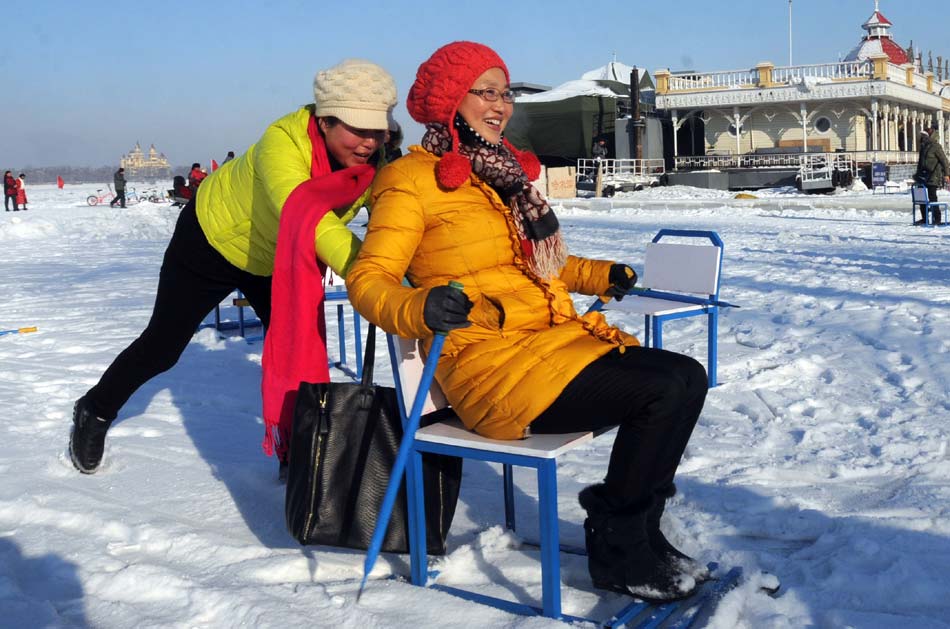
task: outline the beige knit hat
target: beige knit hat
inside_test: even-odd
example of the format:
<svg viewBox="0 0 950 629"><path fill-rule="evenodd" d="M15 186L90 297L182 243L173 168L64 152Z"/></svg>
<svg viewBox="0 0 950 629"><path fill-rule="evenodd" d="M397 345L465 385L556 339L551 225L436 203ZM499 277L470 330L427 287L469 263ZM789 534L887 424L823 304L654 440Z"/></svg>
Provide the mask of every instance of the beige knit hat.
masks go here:
<svg viewBox="0 0 950 629"><path fill-rule="evenodd" d="M346 59L337 65L317 73L314 79L315 116L319 117L332 116L357 129L386 130L389 126L388 115L396 102L396 88L392 76L378 65L368 61L356 59Z"/></svg>

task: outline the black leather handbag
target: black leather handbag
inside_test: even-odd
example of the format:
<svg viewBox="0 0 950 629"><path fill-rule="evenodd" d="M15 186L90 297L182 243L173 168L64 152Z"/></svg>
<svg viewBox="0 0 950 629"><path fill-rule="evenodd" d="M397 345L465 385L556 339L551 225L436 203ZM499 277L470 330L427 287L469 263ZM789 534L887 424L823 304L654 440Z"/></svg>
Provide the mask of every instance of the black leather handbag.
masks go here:
<svg viewBox="0 0 950 629"><path fill-rule="evenodd" d="M393 465L396 459L403 432L395 388L372 385L375 356L375 325L369 325L361 383L300 383L294 411L285 506L286 523L292 536L303 545L315 544L366 550L369 546ZM423 457L427 543L427 553L437 555L445 554L445 540L456 508L461 478L462 459L425 453ZM408 509L404 482L400 490L382 547L383 552L408 553Z"/></svg>

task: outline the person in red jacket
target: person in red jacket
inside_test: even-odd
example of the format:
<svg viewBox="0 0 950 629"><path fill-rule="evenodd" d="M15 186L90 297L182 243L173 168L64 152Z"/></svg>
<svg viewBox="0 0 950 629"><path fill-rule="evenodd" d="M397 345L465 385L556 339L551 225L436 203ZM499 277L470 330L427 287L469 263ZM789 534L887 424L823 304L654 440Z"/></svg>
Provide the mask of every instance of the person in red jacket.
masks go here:
<svg viewBox="0 0 950 629"><path fill-rule="evenodd" d="M4 184L5 206L6 211L11 211L9 206L11 199L13 203L13 211L18 211L17 198L17 185L16 180L12 175L11 171L7 170L4 176Z"/></svg>
<svg viewBox="0 0 950 629"><path fill-rule="evenodd" d="M198 187L205 177L207 177L207 173L203 172L200 166L200 163L193 163L188 179L189 179L189 185L193 191L196 191Z"/></svg>
<svg viewBox="0 0 950 629"><path fill-rule="evenodd" d="M16 180L16 188L17 190L16 201L18 205L22 206L22 210L27 211L27 198L25 190L25 176L22 172Z"/></svg>

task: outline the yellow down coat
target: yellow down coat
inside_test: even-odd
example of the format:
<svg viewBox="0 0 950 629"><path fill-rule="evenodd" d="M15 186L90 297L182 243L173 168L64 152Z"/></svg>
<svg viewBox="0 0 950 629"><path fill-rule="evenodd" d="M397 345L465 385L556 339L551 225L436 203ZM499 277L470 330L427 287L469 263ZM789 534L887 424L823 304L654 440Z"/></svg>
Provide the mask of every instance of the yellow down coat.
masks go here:
<svg viewBox="0 0 950 629"><path fill-rule="evenodd" d="M423 320L423 307L429 289L458 279L474 306L469 316L472 326L449 333L435 376L451 405L467 427L490 438L513 439L524 437L526 427L555 400L564 388L584 367L616 346L638 345L636 339L607 324L600 312L578 316L569 293L602 294L607 288L610 263L570 256L559 278L544 282L527 268L510 211L493 189L474 175L454 192L438 187L434 172L438 158L415 145L408 155L383 168L372 188L373 208L365 240L347 278L350 299L360 313L386 331L408 338L433 338ZM404 275L415 288L402 285Z"/></svg>
<svg viewBox="0 0 950 629"><path fill-rule="evenodd" d="M255 275L272 276L280 215L287 198L295 188L311 178L312 146L307 129L312 114L310 107L304 107L277 120L268 127L258 142L250 147L245 154L224 164L205 179L197 189L196 212L199 223L209 243L233 265ZM368 196L368 190L352 206L327 213L316 227L315 246L319 258L344 278L360 246L360 240L345 226L358 212Z"/></svg>

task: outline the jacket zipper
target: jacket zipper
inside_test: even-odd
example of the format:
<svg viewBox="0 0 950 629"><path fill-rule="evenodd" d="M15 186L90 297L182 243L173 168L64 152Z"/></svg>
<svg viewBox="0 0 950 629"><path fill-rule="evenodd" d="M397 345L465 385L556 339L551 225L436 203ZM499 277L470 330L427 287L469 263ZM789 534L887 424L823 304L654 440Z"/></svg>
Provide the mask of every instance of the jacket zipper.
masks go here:
<svg viewBox="0 0 950 629"><path fill-rule="evenodd" d="M308 539L312 532L312 525L315 515L315 507L318 489L318 482L320 474L320 468L323 438L328 432L328 427L325 423L328 391L324 391L321 395L319 402L318 425L317 430L315 435L316 439L315 447L312 449L314 462L312 467L311 488L311 493L304 530Z"/></svg>

